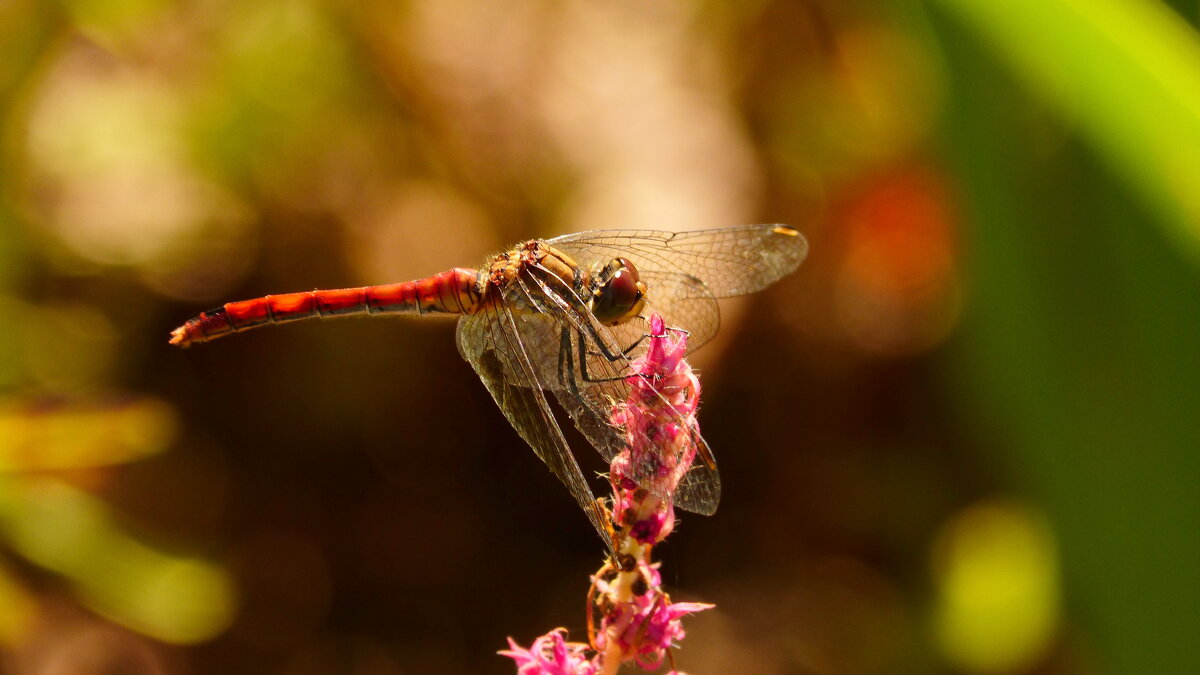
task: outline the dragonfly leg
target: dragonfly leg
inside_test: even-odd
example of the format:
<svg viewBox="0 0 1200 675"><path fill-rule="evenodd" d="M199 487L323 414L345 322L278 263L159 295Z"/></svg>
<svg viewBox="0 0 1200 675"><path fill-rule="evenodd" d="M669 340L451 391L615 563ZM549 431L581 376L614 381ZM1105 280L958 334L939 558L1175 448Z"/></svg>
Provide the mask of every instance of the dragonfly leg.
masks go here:
<svg viewBox="0 0 1200 675"><path fill-rule="evenodd" d="M569 326L564 326L560 348L560 359L562 354L571 354L568 331L573 329L577 332L580 376L585 383L602 383L624 380L626 375L598 378L593 377L588 373L587 362L588 356L600 356L612 364L622 360L628 368L628 353L639 343L645 339L645 335L628 348L618 352L611 349L594 324L589 310L574 290L553 274L546 274L546 281L533 275L529 276L546 294L564 315ZM591 352L585 344L585 330L599 350L599 352ZM527 297L536 305L543 306L541 302L533 299L532 295L527 293ZM558 292L551 288L550 283L563 286ZM574 378L572 374L569 378L574 393Z"/></svg>
<svg viewBox="0 0 1200 675"><path fill-rule="evenodd" d="M614 352L608 345L593 323L594 319L589 308L581 299L576 290L557 276L546 270L545 279L530 275L531 280L544 292L556 309L564 314L567 320L580 333L581 357L588 352L582 348L583 331L586 331L600 351L597 355L601 356L611 363L626 358L626 351ZM549 307L541 300L535 300L529 296L536 306ZM551 285L560 286L555 290Z"/></svg>
<svg viewBox="0 0 1200 675"><path fill-rule="evenodd" d="M621 351L624 356L629 356L638 346L648 338L657 337L644 332L638 339Z"/></svg>
<svg viewBox="0 0 1200 675"><path fill-rule="evenodd" d="M577 396L581 395L576 379L571 371L574 367L574 352L579 351L579 368L582 381L589 384L610 382L623 380L628 376L622 375L611 377L592 377L588 371L586 354L599 355L598 353L590 352L585 349L583 332L577 332L579 342L578 350L572 348L571 329L564 327L560 334L559 367L559 378L570 392Z"/></svg>
<svg viewBox="0 0 1200 675"><path fill-rule="evenodd" d="M572 395L580 397L581 393L578 388L576 380L572 373L574 357L571 339L569 329L563 328L560 333L560 344L558 370L559 380Z"/></svg>
<svg viewBox="0 0 1200 675"><path fill-rule="evenodd" d="M639 338L628 346L621 350L620 356L613 355L611 356L600 350L590 350L587 352L589 356L600 356L605 358L611 362L623 357L627 357L643 342L648 338L657 337L664 337L649 334L644 332Z"/></svg>
<svg viewBox="0 0 1200 675"><path fill-rule="evenodd" d="M634 343L635 345L647 338L666 338L668 333L675 333L684 335L686 337L690 337L692 332L684 328L677 327L666 325L664 321L664 333L655 335L656 334L643 333L642 337L636 342ZM638 315L638 318L649 323L649 318L643 315Z"/></svg>
<svg viewBox="0 0 1200 675"><path fill-rule="evenodd" d="M643 333L638 339L622 350L622 355L627 357L643 342L649 338L663 338L667 336L667 332L673 332L682 334L690 338L691 332L682 328L666 327L664 333L659 335L648 333ZM590 355L600 356L602 352L589 352Z"/></svg>
<svg viewBox="0 0 1200 675"><path fill-rule="evenodd" d="M629 375L620 375L609 377L593 377L589 374L587 366L587 355L592 354L602 356L611 362L615 362L625 358L625 354L615 355L610 358L609 356L601 353L599 354L587 351L584 343L585 338L581 330L577 332L578 340L579 364L580 374L583 381L589 383L601 383L625 380ZM569 337L567 332L569 329L563 329L564 341L568 344L567 348L569 349ZM575 380L572 376L571 381Z"/></svg>

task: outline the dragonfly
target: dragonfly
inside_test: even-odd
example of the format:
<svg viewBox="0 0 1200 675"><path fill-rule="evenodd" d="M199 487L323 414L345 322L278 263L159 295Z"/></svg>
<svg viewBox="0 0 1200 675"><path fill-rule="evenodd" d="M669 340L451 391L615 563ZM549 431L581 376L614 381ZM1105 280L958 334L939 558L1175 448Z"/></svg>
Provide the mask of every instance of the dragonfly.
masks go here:
<svg viewBox="0 0 1200 675"><path fill-rule="evenodd" d="M657 313L671 329L687 332L689 353L710 340L720 326L717 299L759 291L795 270L807 255L808 242L796 229L777 223L680 232L645 230L596 230L525 242L487 260L479 269L455 268L417 280L383 285L271 295L227 304L200 314L171 332L170 343L184 347L263 326L316 318L402 314L459 316L455 338L460 354L473 368L512 426L568 489L612 552L611 528L602 503L596 500L549 403L553 398L585 438L608 462L628 445L627 430L612 420L613 407L629 398L631 363L647 349L650 317ZM709 516L715 512L722 492L715 458L704 439L695 432L696 460L668 498L684 510ZM639 474L636 467L632 479L653 492L651 476Z"/></svg>

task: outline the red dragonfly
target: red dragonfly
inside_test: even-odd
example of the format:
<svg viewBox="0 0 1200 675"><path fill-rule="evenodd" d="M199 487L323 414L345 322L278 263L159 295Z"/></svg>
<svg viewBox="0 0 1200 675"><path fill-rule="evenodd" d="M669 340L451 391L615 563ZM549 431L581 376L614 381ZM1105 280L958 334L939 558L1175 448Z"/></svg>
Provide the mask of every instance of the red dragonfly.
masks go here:
<svg viewBox="0 0 1200 675"><path fill-rule="evenodd" d="M182 347L268 324L360 314L458 314L457 344L514 428L567 487L611 549L608 524L548 404L552 395L587 439L608 462L626 445L626 430L611 421L612 404L627 400L630 362L645 350L651 313L659 313L669 327L688 331L690 351L712 338L720 323L716 299L758 291L796 269L807 254L807 240L790 226L770 224L685 232L629 230L600 230L528 241L490 259L480 270L456 268L422 279L386 285L274 295L229 304L200 314L172 332L170 342ZM709 516L717 509L721 482L712 453L697 433L697 460L670 497L683 509ZM632 476L648 488L650 476Z"/></svg>

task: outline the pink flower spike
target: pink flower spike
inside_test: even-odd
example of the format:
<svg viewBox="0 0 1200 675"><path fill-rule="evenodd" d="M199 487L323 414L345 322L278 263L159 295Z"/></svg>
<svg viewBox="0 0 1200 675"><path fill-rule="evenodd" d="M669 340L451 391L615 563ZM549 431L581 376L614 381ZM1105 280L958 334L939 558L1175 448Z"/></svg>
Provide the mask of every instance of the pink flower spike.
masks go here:
<svg viewBox="0 0 1200 675"><path fill-rule="evenodd" d="M695 417L699 402L700 386L698 378L683 358L687 348L687 333L666 328L661 315L651 315L649 344L645 353L632 363L633 374L627 378L630 390L626 400L614 406L612 414L613 424L626 429L626 447L610 463L610 479L614 489L613 522L619 526L626 526L628 535L640 544L653 545L664 539L674 528L674 508L669 500L696 458L698 433ZM639 482L662 500L638 489Z"/></svg>
<svg viewBox="0 0 1200 675"><path fill-rule="evenodd" d="M499 650L498 654L511 658L516 662L518 675L595 675L598 668L584 655L588 648L587 644L567 642L565 638L566 632L565 628L556 628L545 635L537 638L528 650L520 647L512 638L508 638L510 650Z"/></svg>
<svg viewBox="0 0 1200 675"><path fill-rule="evenodd" d="M627 398L614 403L611 414L613 426L625 430L625 447L610 461L609 476L613 490L611 516L614 554L593 576L587 599L588 645L566 642L564 629L557 629L536 640L527 651L509 639L510 649L499 653L516 660L519 675L614 675L630 661L645 670L655 670L667 663L672 675L685 675L676 670L671 651L685 635L682 617L714 607L705 603L672 603L663 586L657 563L652 562L652 549L675 528L673 496L697 457L701 443L696 417L701 382L686 361L687 333L666 327L661 315L651 315L647 350L630 364Z"/></svg>

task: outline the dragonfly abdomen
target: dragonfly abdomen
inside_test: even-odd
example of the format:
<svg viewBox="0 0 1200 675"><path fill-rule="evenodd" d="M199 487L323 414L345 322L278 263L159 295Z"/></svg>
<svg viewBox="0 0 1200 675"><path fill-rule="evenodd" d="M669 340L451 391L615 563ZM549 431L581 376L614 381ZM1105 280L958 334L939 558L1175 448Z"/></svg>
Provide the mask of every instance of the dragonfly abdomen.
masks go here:
<svg viewBox="0 0 1200 675"><path fill-rule="evenodd" d="M170 343L184 347L260 326L315 318L398 313L433 314L469 314L479 305L478 273L472 269L454 268L419 280L384 285L270 295L250 300L233 302L200 314L172 332Z"/></svg>

